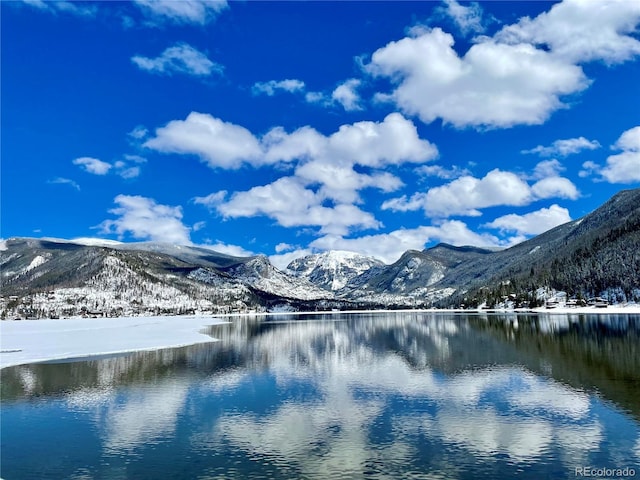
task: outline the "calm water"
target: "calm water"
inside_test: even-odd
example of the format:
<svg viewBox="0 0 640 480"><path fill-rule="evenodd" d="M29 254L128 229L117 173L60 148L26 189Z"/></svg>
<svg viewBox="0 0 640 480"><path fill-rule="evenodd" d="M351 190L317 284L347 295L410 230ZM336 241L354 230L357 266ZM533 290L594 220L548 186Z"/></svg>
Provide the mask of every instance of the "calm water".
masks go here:
<svg viewBox="0 0 640 480"><path fill-rule="evenodd" d="M627 315L542 317L415 314L397 313L234 320L230 325L211 327L211 332L221 343L77 362L27 365L2 369L1 476L5 479L53 479L382 478L420 478L431 479L576 478L576 468L632 468L640 479L640 317Z"/></svg>

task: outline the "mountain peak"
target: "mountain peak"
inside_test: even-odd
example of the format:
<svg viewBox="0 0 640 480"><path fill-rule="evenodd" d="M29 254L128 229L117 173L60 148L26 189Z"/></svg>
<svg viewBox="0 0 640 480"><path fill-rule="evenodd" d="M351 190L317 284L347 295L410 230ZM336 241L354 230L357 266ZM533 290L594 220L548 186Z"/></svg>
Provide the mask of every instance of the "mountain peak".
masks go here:
<svg viewBox="0 0 640 480"><path fill-rule="evenodd" d="M309 255L293 260L287 267L288 272L298 277L307 279L319 287L334 291L344 288L351 280L374 267L382 267L383 263L372 257L349 251L339 250L330 250L322 253Z"/></svg>

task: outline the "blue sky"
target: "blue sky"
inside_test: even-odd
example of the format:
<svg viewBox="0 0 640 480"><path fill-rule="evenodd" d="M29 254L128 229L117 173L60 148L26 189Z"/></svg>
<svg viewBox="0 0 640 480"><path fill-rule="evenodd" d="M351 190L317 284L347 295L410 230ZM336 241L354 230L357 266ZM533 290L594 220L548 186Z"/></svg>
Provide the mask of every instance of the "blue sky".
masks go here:
<svg viewBox="0 0 640 480"><path fill-rule="evenodd" d="M441 242L506 247L588 213L622 189L640 186L640 3L627 1L501 2L250 2L154 1L81 3L30 1L1 3L2 86L2 237L104 238L126 242L148 240L207 246L231 254L266 254L281 268L298 255L332 249L353 250L393 263L406 249L422 249Z"/></svg>

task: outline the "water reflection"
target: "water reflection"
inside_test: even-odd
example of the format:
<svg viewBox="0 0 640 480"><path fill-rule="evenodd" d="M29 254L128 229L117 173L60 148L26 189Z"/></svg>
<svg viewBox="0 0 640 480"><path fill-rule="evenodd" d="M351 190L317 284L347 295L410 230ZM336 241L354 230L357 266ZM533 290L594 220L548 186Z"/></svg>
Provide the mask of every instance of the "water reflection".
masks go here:
<svg viewBox="0 0 640 480"><path fill-rule="evenodd" d="M630 316L595 319L590 317L464 316L403 313L322 317L275 318L266 323L257 318L241 318L231 324L210 327L212 335L223 340L219 343L82 362L15 367L2 370L3 421L2 430L2 477L63 478L77 471L103 478L155 478L181 474L191 478L395 478L427 475L431 478L504 478L516 475L527 478L573 478L574 467L583 465L632 466L640 462L640 429L636 415L640 411L639 318ZM34 428L41 440L55 442L55 430L75 431L81 454L69 457L56 476L38 476L16 461L17 450L34 448L29 436L19 434L24 427ZM37 425L38 413L65 412L51 432Z"/></svg>

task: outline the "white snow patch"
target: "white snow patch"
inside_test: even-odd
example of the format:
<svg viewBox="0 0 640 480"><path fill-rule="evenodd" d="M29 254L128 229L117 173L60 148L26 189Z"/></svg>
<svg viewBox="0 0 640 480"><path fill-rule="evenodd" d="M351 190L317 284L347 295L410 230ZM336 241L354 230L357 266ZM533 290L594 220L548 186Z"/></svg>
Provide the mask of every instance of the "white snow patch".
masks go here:
<svg viewBox="0 0 640 480"><path fill-rule="evenodd" d="M527 253L530 254L530 255L535 253L535 252L539 251L541 247L539 246L537 246L532 249L532 250Z"/></svg>
<svg viewBox="0 0 640 480"><path fill-rule="evenodd" d="M87 246L103 246L110 247L122 245L124 243L114 240L97 238L87 237L83 237L79 238L76 238L69 241L72 243Z"/></svg>
<svg viewBox="0 0 640 480"><path fill-rule="evenodd" d="M1 348L0 353L0 368L36 362L139 351L172 348L216 341L215 339L201 332L207 326L224 323L221 319L211 317L185 316L160 316L156 317L129 317L88 319L78 318L54 320L20 321L0 321Z"/></svg>
<svg viewBox="0 0 640 480"><path fill-rule="evenodd" d="M25 273L38 267L47 262L48 259L38 254L24 270Z"/></svg>
<svg viewBox="0 0 640 480"><path fill-rule="evenodd" d="M5 239L0 239L0 251L5 251L8 249L7 242Z"/></svg>

